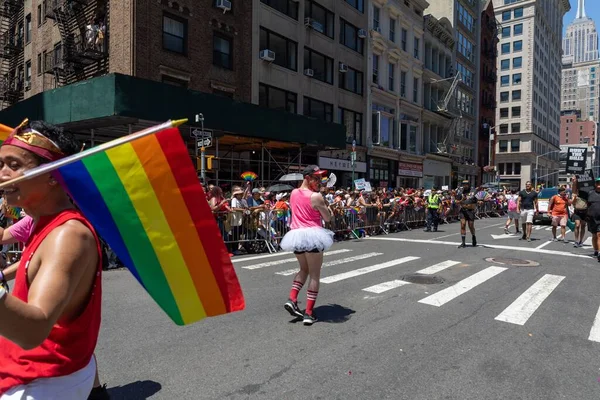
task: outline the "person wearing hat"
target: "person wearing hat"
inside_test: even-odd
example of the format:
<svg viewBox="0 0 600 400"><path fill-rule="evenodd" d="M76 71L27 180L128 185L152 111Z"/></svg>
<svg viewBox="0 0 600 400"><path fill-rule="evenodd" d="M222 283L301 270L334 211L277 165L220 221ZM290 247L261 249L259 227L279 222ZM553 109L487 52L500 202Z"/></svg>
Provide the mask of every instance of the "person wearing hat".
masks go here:
<svg viewBox="0 0 600 400"><path fill-rule="evenodd" d="M284 308L293 316L303 318L304 325L312 325L316 320L313 310L319 290L320 274L323 258L323 252L331 247L333 243L333 232L322 228L322 221L330 222L332 215L323 197L319 192L323 177L328 172L315 165L310 165L301 172L304 178L300 187L292 191L290 202L292 217L290 225L290 230L283 238L280 245L283 250L293 251L300 265L300 270L294 278L288 301L284 304ZM302 313L297 304L297 297L309 276L310 280L307 290L307 297L306 310Z"/></svg>
<svg viewBox="0 0 600 400"><path fill-rule="evenodd" d="M600 245L600 241L598 233L600 232L600 177L595 179L595 185L594 190L587 191L587 216L588 230L592 235L592 243L594 250L594 255L600 263L600 257L599 253ZM573 178L573 193L577 194L583 197L583 190L580 194L577 178Z"/></svg>
<svg viewBox="0 0 600 400"><path fill-rule="evenodd" d="M471 189L469 180L462 180L462 188L459 189L455 198L460 207L459 215L461 224L461 244L457 247L462 248L466 247L466 227L467 223L472 236L472 243L473 247L477 246L475 226L474 227L475 215L475 210L477 203L477 199Z"/></svg>
<svg viewBox="0 0 600 400"><path fill-rule="evenodd" d="M426 201L425 203L427 216L426 217L426 227L425 232L431 232L433 227L433 232L437 232L438 228L439 220L439 213L441 209L441 192L436 192L433 187L428 196L426 196Z"/></svg>

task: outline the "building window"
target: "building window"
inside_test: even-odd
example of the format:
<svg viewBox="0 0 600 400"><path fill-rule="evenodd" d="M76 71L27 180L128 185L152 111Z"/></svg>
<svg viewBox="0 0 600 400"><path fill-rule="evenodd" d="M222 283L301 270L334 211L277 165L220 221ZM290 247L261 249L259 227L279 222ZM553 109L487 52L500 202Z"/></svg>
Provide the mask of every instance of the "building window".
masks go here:
<svg viewBox="0 0 600 400"><path fill-rule="evenodd" d="M510 76L508 75L502 75L500 81L501 79L501 86L509 86L510 82Z"/></svg>
<svg viewBox="0 0 600 400"><path fill-rule="evenodd" d="M501 60L501 70L509 70L510 68L510 60L506 59L508 60Z"/></svg>
<svg viewBox="0 0 600 400"><path fill-rule="evenodd" d="M519 106L515 106L517 107L512 107L512 116L513 118L517 118L521 117L521 107Z"/></svg>
<svg viewBox="0 0 600 400"><path fill-rule="evenodd" d="M513 28L513 35L515 36L522 35L523 31L523 24L515 24Z"/></svg>
<svg viewBox="0 0 600 400"><path fill-rule="evenodd" d="M26 23L25 24L25 42L28 43L31 41L32 23L32 18L31 14L28 14L25 19Z"/></svg>
<svg viewBox="0 0 600 400"><path fill-rule="evenodd" d="M379 31L380 29L380 8L375 6L373 8L373 28L375 31Z"/></svg>
<svg viewBox="0 0 600 400"><path fill-rule="evenodd" d="M264 107L292 113L297 113L297 95L294 93L260 83L259 86L259 105Z"/></svg>
<svg viewBox="0 0 600 400"><path fill-rule="evenodd" d="M508 118L509 116L509 109L507 108L501 108L500 111L500 118Z"/></svg>
<svg viewBox="0 0 600 400"><path fill-rule="evenodd" d="M515 175L520 175L521 173L521 163L514 163L514 169L513 171Z"/></svg>
<svg viewBox="0 0 600 400"><path fill-rule="evenodd" d="M503 102L508 102L509 100L509 92L507 91L500 93L500 101Z"/></svg>
<svg viewBox="0 0 600 400"><path fill-rule="evenodd" d="M400 96L404 98L406 98L406 82L407 74L405 71L401 71L400 74Z"/></svg>
<svg viewBox="0 0 600 400"><path fill-rule="evenodd" d="M520 133L520 129L521 125L520 123L512 123L511 126L511 133Z"/></svg>
<svg viewBox="0 0 600 400"><path fill-rule="evenodd" d="M415 59L419 59L420 47L420 42L419 38L414 37L414 57Z"/></svg>
<svg viewBox="0 0 600 400"><path fill-rule="evenodd" d="M522 57L517 57L513 58L513 68L521 68L522 66Z"/></svg>
<svg viewBox="0 0 600 400"><path fill-rule="evenodd" d="M457 71L461 73L462 77L462 81L467 85L472 88L474 87L474 73L467 68L463 65L461 63L457 62L456 67L457 65Z"/></svg>
<svg viewBox="0 0 600 400"><path fill-rule="evenodd" d="M41 53L38 53L37 58L37 74L38 76L42 74L43 72L42 55Z"/></svg>
<svg viewBox="0 0 600 400"><path fill-rule="evenodd" d="M472 32L474 29L474 20L475 20L474 16L470 14L468 10L459 2L458 5L458 10L459 20L467 29L467 30Z"/></svg>
<svg viewBox="0 0 600 400"><path fill-rule="evenodd" d="M507 21L511 19L511 11L504 11L502 14L502 21Z"/></svg>
<svg viewBox="0 0 600 400"><path fill-rule="evenodd" d="M513 84L514 85L520 85L522 81L522 74L520 73L516 74L513 74L512 78Z"/></svg>
<svg viewBox="0 0 600 400"><path fill-rule="evenodd" d="M187 89L188 87L189 82L185 80L175 78L168 75L162 75L161 78L162 83L166 83L175 86L185 88Z"/></svg>
<svg viewBox="0 0 600 400"><path fill-rule="evenodd" d="M296 71L297 69L297 43L262 27L260 29L260 44L259 46L261 50L270 50L275 52L275 57L274 64Z"/></svg>
<svg viewBox="0 0 600 400"><path fill-rule="evenodd" d="M401 31L401 46L402 50L406 52L407 50L407 38L408 34L406 29L403 28Z"/></svg>
<svg viewBox="0 0 600 400"><path fill-rule="evenodd" d="M390 41L395 42L395 34L396 20L392 18L390 18L389 23L389 39Z"/></svg>
<svg viewBox="0 0 600 400"><path fill-rule="evenodd" d="M215 65L227 69L233 69L232 39L225 37L219 33L215 32L213 34L213 65Z"/></svg>
<svg viewBox="0 0 600 400"><path fill-rule="evenodd" d="M298 10L299 2L292 0L261 0L261 2L288 16L294 20L298 20Z"/></svg>
<svg viewBox="0 0 600 400"><path fill-rule="evenodd" d="M31 60L27 60L25 66L25 90L29 90L31 88L31 84L32 70Z"/></svg>
<svg viewBox="0 0 600 400"><path fill-rule="evenodd" d="M324 120L328 122L333 122L333 105L314 99L305 96L303 101L304 113L305 116L309 116L315 118Z"/></svg>
<svg viewBox="0 0 600 400"><path fill-rule="evenodd" d="M512 139L511 142L511 152L519 152L520 150L520 139Z"/></svg>
<svg viewBox="0 0 600 400"><path fill-rule="evenodd" d="M358 28L344 20L340 18L340 43L351 49L356 51L361 54L363 54L364 38L359 37L359 28Z"/></svg>
<svg viewBox="0 0 600 400"><path fill-rule="evenodd" d="M355 93L361 95L363 94L363 73L353 68L349 67L346 73L339 72L339 87L341 88Z"/></svg>
<svg viewBox="0 0 600 400"><path fill-rule="evenodd" d="M521 40L513 42L513 52L518 52L522 51L522 41Z"/></svg>
<svg viewBox="0 0 600 400"><path fill-rule="evenodd" d="M178 53L185 55L187 52L187 21L183 19L165 13L163 16L163 49Z"/></svg>
<svg viewBox="0 0 600 400"><path fill-rule="evenodd" d="M37 22L39 28L42 24L43 23L42 10L41 4L37 6Z"/></svg>
<svg viewBox="0 0 600 400"><path fill-rule="evenodd" d="M474 60L474 44L463 35L459 31L458 36L458 51L465 57L469 60L473 62Z"/></svg>
<svg viewBox="0 0 600 400"><path fill-rule="evenodd" d="M394 81L394 73L395 65L391 63L389 63L388 66L388 88L390 91L394 91L395 90Z"/></svg>
<svg viewBox="0 0 600 400"><path fill-rule="evenodd" d="M501 33L502 31L502 38L506 38L510 37L511 32L511 28L509 27L503 27Z"/></svg>
<svg viewBox="0 0 600 400"><path fill-rule="evenodd" d="M379 84L379 55L375 54L373 56L373 83L378 84Z"/></svg>
<svg viewBox="0 0 600 400"><path fill-rule="evenodd" d="M308 68L312 69L314 73L313 78L333 85L333 64L334 60L322 54L305 47L304 50L304 68Z"/></svg>
<svg viewBox="0 0 600 400"><path fill-rule="evenodd" d="M362 13L363 11L364 13L364 0L345 0L345 2L353 7Z"/></svg>
<svg viewBox="0 0 600 400"><path fill-rule="evenodd" d="M363 114L342 108L338 108L338 121L346 127L346 142L351 143L355 140L357 145L361 145L362 141L362 126Z"/></svg>
<svg viewBox="0 0 600 400"><path fill-rule="evenodd" d="M519 8L515 8L514 11L514 18L518 18L523 17L523 8L521 7Z"/></svg>
<svg viewBox="0 0 600 400"><path fill-rule="evenodd" d="M53 66L57 66L62 63L63 59L62 52L62 43L60 42L54 46L53 55Z"/></svg>
<svg viewBox="0 0 600 400"><path fill-rule="evenodd" d="M500 134L507 134L508 132L508 124L501 124L500 127Z"/></svg>
<svg viewBox="0 0 600 400"><path fill-rule="evenodd" d="M509 54L510 52L510 43L503 43L501 46L501 54Z"/></svg>
<svg viewBox="0 0 600 400"><path fill-rule="evenodd" d="M212 93L219 96L228 98L233 99L234 97L234 93L213 88Z"/></svg>
<svg viewBox="0 0 600 400"><path fill-rule="evenodd" d="M516 90L512 91L512 100L514 101L521 100L521 90Z"/></svg>
<svg viewBox="0 0 600 400"><path fill-rule="evenodd" d="M314 1L312 0L306 0L305 7L305 18L312 18L312 23L311 28L331 38L334 38L334 13L328 10Z"/></svg>
<svg viewBox="0 0 600 400"><path fill-rule="evenodd" d="M413 101L414 103L418 103L419 96L419 78L414 78L413 85Z"/></svg>
<svg viewBox="0 0 600 400"><path fill-rule="evenodd" d="M513 164L511 163L507 163L505 164L506 166L506 175L512 175L512 168Z"/></svg>
<svg viewBox="0 0 600 400"><path fill-rule="evenodd" d="M508 141L506 140L500 140L499 143L499 152L507 152L508 150Z"/></svg>
<svg viewBox="0 0 600 400"><path fill-rule="evenodd" d="M499 163L498 165L499 173L500 175L504 175L505 173L505 164L503 163Z"/></svg>

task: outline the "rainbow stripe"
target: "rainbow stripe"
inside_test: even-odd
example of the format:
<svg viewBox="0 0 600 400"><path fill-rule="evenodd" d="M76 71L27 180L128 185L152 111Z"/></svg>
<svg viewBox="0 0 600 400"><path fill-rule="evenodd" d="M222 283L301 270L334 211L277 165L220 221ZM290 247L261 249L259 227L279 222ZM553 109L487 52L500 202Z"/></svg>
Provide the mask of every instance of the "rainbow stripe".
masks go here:
<svg viewBox="0 0 600 400"><path fill-rule="evenodd" d="M185 325L207 317L242 310L245 306L243 294L218 227L207 203L186 147L178 129L172 128L157 133L88 157L59 169L56 175L82 211L114 251L151 296L176 324Z"/></svg>
<svg viewBox="0 0 600 400"><path fill-rule="evenodd" d="M6 140L12 132L15 129L2 124L0 124L0 144Z"/></svg>
<svg viewBox="0 0 600 400"><path fill-rule="evenodd" d="M14 220L16 220L20 219L21 208L9 206L7 206L5 216Z"/></svg>
<svg viewBox="0 0 600 400"><path fill-rule="evenodd" d="M242 179L243 179L246 181L253 181L257 179L258 175L255 173L251 171L246 171L241 174Z"/></svg>

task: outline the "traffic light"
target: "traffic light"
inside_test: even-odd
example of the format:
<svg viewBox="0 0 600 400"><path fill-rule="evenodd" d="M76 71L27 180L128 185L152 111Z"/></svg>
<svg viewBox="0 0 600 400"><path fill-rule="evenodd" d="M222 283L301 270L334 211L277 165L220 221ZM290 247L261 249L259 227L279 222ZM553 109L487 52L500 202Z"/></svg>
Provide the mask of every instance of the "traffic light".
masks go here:
<svg viewBox="0 0 600 400"><path fill-rule="evenodd" d="M205 156L205 160L206 162L205 167L207 171L213 169L213 163L217 161L213 159L217 158L216 157L212 155L207 155ZM200 156L196 158L196 166L198 171L202 170L201 169L202 161Z"/></svg>

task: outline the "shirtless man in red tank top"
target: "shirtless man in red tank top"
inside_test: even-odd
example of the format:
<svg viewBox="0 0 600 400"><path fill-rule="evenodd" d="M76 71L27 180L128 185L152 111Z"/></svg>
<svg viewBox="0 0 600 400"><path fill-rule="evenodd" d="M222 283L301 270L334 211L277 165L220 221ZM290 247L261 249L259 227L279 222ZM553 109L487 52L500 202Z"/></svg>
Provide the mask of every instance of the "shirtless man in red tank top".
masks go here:
<svg viewBox="0 0 600 400"><path fill-rule="evenodd" d="M20 182L4 190L8 204L22 208L35 220L35 227L29 239L18 268L12 293L8 294L5 287L0 288L0 387L0 399L46 399L58 396L62 399L86 399L92 388L95 372L95 361L92 356L97 340L100 326L102 254L101 245L95 232L89 223L72 205L66 193L49 173L43 176ZM41 164L56 160L80 150L73 136L56 127L38 121L18 127L0 148L0 182L6 182Z"/></svg>

